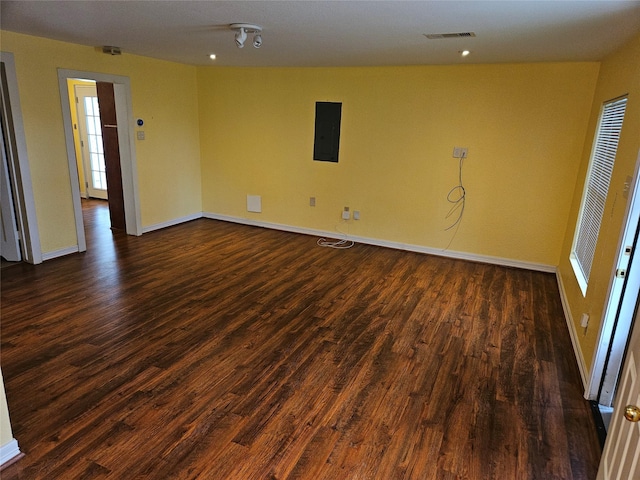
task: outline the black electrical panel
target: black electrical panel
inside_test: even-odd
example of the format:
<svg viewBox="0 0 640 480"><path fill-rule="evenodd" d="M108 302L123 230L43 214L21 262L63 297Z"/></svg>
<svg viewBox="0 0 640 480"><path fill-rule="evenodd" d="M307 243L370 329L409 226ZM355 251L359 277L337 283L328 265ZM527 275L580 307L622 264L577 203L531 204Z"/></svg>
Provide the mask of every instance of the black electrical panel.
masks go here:
<svg viewBox="0 0 640 480"><path fill-rule="evenodd" d="M338 162L341 116L342 103L326 102L316 102L315 130L314 145L314 152L313 156L314 160L334 162Z"/></svg>

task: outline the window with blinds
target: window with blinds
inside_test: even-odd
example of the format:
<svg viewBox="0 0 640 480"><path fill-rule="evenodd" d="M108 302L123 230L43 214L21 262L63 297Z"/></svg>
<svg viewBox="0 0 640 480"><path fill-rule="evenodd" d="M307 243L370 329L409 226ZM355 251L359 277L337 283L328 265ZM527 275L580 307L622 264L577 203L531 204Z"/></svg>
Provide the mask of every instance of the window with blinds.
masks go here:
<svg viewBox="0 0 640 480"><path fill-rule="evenodd" d="M605 102L600 117L593 145L589 168L585 183L581 207L574 238L571 256L571 262L581 288L583 295L585 295L590 275L609 186L627 102L627 96Z"/></svg>

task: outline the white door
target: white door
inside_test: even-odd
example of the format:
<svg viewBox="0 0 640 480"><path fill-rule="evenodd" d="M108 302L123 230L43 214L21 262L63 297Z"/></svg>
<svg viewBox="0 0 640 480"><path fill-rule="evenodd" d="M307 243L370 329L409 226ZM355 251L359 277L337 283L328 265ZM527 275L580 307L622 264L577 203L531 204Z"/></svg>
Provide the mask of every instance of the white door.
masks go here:
<svg viewBox="0 0 640 480"><path fill-rule="evenodd" d="M628 177L622 196L628 203L616 261L609 288L609 293L592 367L592 372L588 389L588 398L596 401L601 405L608 407L613 405L625 349L630 333L633 314L640 290L640 277L626 276L631 270L632 257L636 257L633 269L640 269L640 245L637 238L640 231L640 153L639 151L634 177Z"/></svg>
<svg viewBox="0 0 640 480"><path fill-rule="evenodd" d="M0 253L2 257L9 261L20 261L22 257L20 248L19 237L15 213L15 209L8 168L7 150L5 147L5 138L4 129L0 128L2 136L0 143L2 152L2 165L0 169L0 199L1 235Z"/></svg>
<svg viewBox="0 0 640 480"><path fill-rule="evenodd" d="M107 199L107 190L103 144L96 86L75 85L75 92L77 104L78 122L86 183L87 195L93 198Z"/></svg>
<svg viewBox="0 0 640 480"><path fill-rule="evenodd" d="M636 308L634 325L627 351L627 355L617 391L610 431L607 436L598 474L597 480L623 480L640 479L640 420L640 377L640 308Z"/></svg>

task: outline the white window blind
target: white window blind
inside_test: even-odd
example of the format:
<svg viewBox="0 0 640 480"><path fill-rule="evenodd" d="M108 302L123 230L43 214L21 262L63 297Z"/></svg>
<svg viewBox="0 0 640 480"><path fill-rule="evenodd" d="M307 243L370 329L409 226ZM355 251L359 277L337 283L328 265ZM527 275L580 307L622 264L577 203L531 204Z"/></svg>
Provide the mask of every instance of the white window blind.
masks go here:
<svg viewBox="0 0 640 480"><path fill-rule="evenodd" d="M584 295L590 275L606 200L626 107L627 100L626 96L619 98L604 103L594 141L588 174L586 179L581 208L573 243L572 256L572 264L582 288Z"/></svg>

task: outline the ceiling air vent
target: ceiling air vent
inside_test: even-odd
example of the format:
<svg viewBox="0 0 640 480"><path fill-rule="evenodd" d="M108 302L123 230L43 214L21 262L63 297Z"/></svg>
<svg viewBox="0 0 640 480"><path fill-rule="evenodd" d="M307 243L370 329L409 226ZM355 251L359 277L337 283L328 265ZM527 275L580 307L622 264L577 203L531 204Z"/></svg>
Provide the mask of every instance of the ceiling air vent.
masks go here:
<svg viewBox="0 0 640 480"><path fill-rule="evenodd" d="M430 34L423 34L429 39L437 39L458 38L463 38L474 37L476 36L474 32L461 32L459 33L452 33Z"/></svg>
<svg viewBox="0 0 640 480"><path fill-rule="evenodd" d="M106 54L115 55L121 55L121 49L120 47L112 46L103 46L102 48L102 52Z"/></svg>

